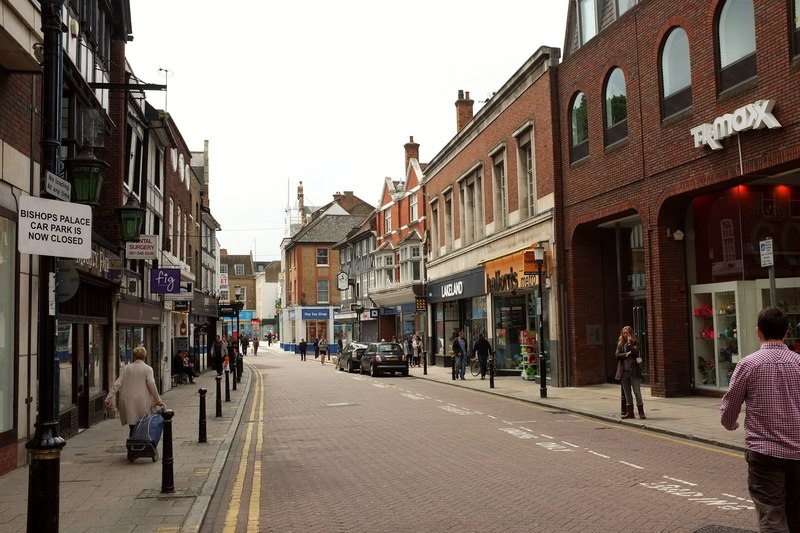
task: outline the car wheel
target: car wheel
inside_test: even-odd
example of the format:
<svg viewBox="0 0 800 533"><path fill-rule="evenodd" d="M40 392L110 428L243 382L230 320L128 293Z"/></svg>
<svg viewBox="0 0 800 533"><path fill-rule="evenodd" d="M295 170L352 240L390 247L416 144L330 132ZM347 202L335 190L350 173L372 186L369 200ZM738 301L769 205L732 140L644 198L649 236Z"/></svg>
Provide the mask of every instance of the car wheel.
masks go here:
<svg viewBox="0 0 800 533"><path fill-rule="evenodd" d="M363 375L364 373L364 367L363 365L364 364L360 365L359 370L359 374Z"/></svg>
<svg viewBox="0 0 800 533"><path fill-rule="evenodd" d="M354 368L352 360L348 362L348 367L347 369L348 373L352 373L354 370Z"/></svg>
<svg viewBox="0 0 800 533"><path fill-rule="evenodd" d="M378 372L376 368L375 367L374 362L370 367L370 374L372 377L376 377L378 376Z"/></svg>
<svg viewBox="0 0 800 533"><path fill-rule="evenodd" d="M402 371L402 376L407 377L409 375L409 371L408 368L407 368Z"/></svg>

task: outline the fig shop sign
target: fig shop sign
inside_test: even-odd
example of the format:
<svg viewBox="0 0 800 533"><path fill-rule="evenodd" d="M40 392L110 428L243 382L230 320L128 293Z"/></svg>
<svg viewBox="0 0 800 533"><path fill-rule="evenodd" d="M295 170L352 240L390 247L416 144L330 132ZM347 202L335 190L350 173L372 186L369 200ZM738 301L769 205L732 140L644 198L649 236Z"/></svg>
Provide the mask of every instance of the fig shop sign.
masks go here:
<svg viewBox="0 0 800 533"><path fill-rule="evenodd" d="M780 128L781 124L772 113L775 102L771 99L767 99L748 104L722 116L715 118L712 123L704 123L693 128L689 131L693 138L695 149L707 145L713 150L721 150L723 146L720 141L741 132L766 128L771 129Z"/></svg>

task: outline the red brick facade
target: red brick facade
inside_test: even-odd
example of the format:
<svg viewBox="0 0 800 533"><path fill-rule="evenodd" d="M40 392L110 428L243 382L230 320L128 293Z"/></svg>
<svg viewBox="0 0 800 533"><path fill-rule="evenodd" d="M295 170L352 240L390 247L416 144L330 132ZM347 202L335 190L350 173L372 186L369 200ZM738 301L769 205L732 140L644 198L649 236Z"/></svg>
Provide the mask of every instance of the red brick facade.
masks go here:
<svg viewBox="0 0 800 533"><path fill-rule="evenodd" d="M718 90L717 23L721 0L702 2L679 0L671 2L642 1L603 30L578 50L568 50L559 69L563 164L564 232L563 240L567 275L569 336L566 340L572 386L605 382L610 374L608 353L613 347L620 327L619 296L604 290L603 283L613 278L613 265L606 256L615 244L603 239L599 225L635 215L640 216L643 233L650 382L654 396L687 395L691 390L690 331L688 319L686 244L670 238L672 230L685 227L691 198L797 168L800 149L799 62L792 45L790 2L754 1L757 75L726 91ZM665 119L661 112L661 47L669 31L679 25L689 36L692 107ZM723 141L724 149L695 148L689 130L746 105L768 97L776 102L773 112L783 128L741 132L737 139L736 135ZM627 92L627 139L605 148L604 143L604 84L613 66L624 70ZM570 110L576 91L582 91L588 100L589 157L570 163ZM587 325L604 325L603 344L588 342ZM570 24L566 42L575 44L575 26ZM572 2L568 21L576 20Z"/></svg>

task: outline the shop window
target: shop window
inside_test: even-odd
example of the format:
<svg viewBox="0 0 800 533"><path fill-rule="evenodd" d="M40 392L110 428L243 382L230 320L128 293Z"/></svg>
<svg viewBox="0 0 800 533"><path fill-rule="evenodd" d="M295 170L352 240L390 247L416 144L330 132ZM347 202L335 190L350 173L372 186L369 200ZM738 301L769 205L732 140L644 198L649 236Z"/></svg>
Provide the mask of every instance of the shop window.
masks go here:
<svg viewBox="0 0 800 533"><path fill-rule="evenodd" d="M624 74L621 68L614 68L609 76L606 84L605 97L605 119L606 125L605 138L606 146L611 145L627 137L628 133L627 120L627 109L626 86Z"/></svg>
<svg viewBox="0 0 800 533"><path fill-rule="evenodd" d="M721 8L717 22L717 36L719 68L719 88L720 92L724 91L755 76L757 72L756 64L755 22L753 0L727 0Z"/></svg>
<svg viewBox="0 0 800 533"><path fill-rule="evenodd" d="M16 338L14 310L17 300L15 292L15 278L17 251L16 237L18 232L16 223L0 216L0 287L5 287L0 293L0 306L5 312L0 313L0 433L14 429L15 386L14 388L16 354L15 350Z"/></svg>
<svg viewBox="0 0 800 533"><path fill-rule="evenodd" d="M685 31L679 27L671 29L665 40L661 53L662 116L667 117L690 107L692 103L691 84L691 68L688 37Z"/></svg>
<svg viewBox="0 0 800 533"><path fill-rule="evenodd" d="M587 157L589 152L588 135L588 118L587 101L584 93L578 92L574 98L570 115L571 145L570 159L573 163Z"/></svg>

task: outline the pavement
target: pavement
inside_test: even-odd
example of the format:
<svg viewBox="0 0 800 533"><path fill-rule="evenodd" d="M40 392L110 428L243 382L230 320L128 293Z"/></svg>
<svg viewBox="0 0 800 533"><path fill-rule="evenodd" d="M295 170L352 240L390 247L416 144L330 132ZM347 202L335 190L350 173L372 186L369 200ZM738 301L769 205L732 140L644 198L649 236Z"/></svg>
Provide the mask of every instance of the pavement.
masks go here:
<svg viewBox="0 0 800 533"><path fill-rule="evenodd" d="M59 529L71 532L195 532L199 530L218 482L245 406L253 375L248 364L255 359L249 355L245 359L245 371L236 391L230 389L230 401L225 401L225 379L221 380L222 417L216 417L216 375L208 370L195 380L195 385L181 385L161 395L167 407L175 412L172 427L174 492L163 492L164 466L161 460L154 463L148 458L139 458L132 464L128 462L125 445L128 429L116 419L105 420L69 439L61 453L60 466ZM450 368L427 366L427 375L423 368L410 368L410 376L544 406L585 416L612 424L622 424L736 450L744 450L744 429L728 432L719 423L719 398L696 396L676 398L654 398L647 387L642 389L647 419L620 420L620 387L614 383L576 388L547 387L547 399L540 399L540 383L510 376L496 377L493 390L489 378L472 377L468 370L466 380L452 381ZM0 530L5 533L26 531L29 469L23 466L0 477ZM200 387L206 389L206 443L199 443ZM266 344L259 347L259 357L298 357ZM333 365L326 365L320 371L333 371Z"/></svg>

